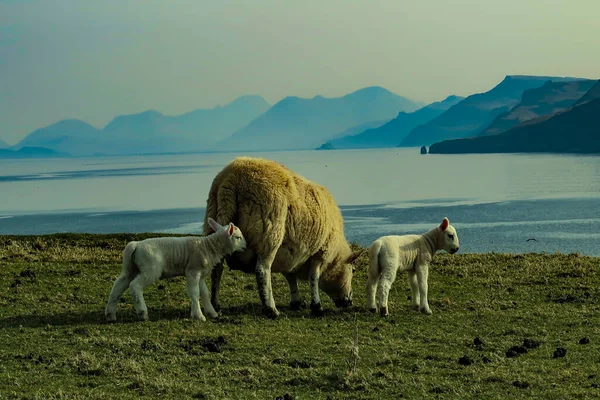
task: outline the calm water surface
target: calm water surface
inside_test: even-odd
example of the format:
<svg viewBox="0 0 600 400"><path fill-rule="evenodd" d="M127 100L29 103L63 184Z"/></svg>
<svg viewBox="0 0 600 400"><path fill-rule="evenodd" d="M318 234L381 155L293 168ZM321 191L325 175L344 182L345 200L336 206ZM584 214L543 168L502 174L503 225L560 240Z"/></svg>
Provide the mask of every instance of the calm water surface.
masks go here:
<svg viewBox="0 0 600 400"><path fill-rule="evenodd" d="M349 239L366 245L382 234L420 232L430 229L446 215L459 231L462 252L497 252L556 251L600 255L600 157L567 155L420 155L417 148L370 150L275 152L251 155L274 159L312 180L327 186L342 207ZM0 160L0 234L18 234L68 232L138 232L145 231L191 233L199 232L208 190L215 174L238 154L175 155L65 159L57 160Z"/></svg>

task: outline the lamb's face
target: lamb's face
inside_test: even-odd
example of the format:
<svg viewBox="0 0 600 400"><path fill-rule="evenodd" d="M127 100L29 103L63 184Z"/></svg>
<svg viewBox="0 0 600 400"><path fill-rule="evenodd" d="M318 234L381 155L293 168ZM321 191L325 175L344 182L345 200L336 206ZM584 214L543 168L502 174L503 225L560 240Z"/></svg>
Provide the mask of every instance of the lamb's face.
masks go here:
<svg viewBox="0 0 600 400"><path fill-rule="evenodd" d="M459 249L459 239L455 228L449 224L448 218L444 218L444 220L440 226L443 236L444 245L442 249L451 254L456 253Z"/></svg>
<svg viewBox="0 0 600 400"><path fill-rule="evenodd" d="M211 218L208 218L208 222L212 229L225 237L229 244L230 249L230 253L238 252L245 250L247 244L245 239L240 229L232 223L223 226L219 224Z"/></svg>
<svg viewBox="0 0 600 400"><path fill-rule="evenodd" d="M245 250L247 244L245 239L240 229L232 223L230 223L227 232L232 248L232 252L237 252Z"/></svg>

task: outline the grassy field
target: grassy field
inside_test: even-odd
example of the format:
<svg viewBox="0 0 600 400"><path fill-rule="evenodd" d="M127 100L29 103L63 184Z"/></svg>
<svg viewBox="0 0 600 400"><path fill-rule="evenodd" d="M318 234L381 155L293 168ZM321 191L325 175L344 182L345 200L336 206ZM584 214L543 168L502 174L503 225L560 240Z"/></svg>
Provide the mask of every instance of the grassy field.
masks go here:
<svg viewBox="0 0 600 400"><path fill-rule="evenodd" d="M600 259L573 255L505 255L501 254L438 256L430 274L430 303L434 315L427 316L411 311L406 276L399 276L390 295L391 316L385 319L365 311L366 253L360 257L354 281L354 307L349 310L337 310L323 294L326 316L313 319L308 310L289 311L286 280L278 274L274 278L275 297L282 317L274 321L262 317L254 276L225 270L221 294L222 318L204 323L189 320L189 304L182 278L159 282L145 291L151 321L137 323L128 290L119 305L116 324L104 323L103 309L113 282L120 272L120 254L127 241L149 235L62 235L33 237L0 237L0 398L80 398L93 399L126 398L273 399L432 398L481 399L530 398L567 399L600 397ZM300 288L308 301L308 285L302 281Z"/></svg>

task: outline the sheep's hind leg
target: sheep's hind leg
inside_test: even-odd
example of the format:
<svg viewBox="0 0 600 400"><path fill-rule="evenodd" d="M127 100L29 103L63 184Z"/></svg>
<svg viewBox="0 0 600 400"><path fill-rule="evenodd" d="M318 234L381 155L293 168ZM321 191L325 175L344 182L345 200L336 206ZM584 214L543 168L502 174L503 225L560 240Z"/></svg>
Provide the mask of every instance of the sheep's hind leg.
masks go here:
<svg viewBox="0 0 600 400"><path fill-rule="evenodd" d="M413 310L418 311L420 303L420 295L419 288L416 271L410 270L408 273L408 278L411 290L411 302Z"/></svg>
<svg viewBox="0 0 600 400"><path fill-rule="evenodd" d="M143 292L144 288L155 282L160 277L156 277L145 274L138 274L136 278L129 284L130 291L133 298L134 304L137 314L139 320L144 321L148 321L148 313L146 304L144 299Z"/></svg>
<svg viewBox="0 0 600 400"><path fill-rule="evenodd" d="M202 313L199 303L200 290L199 285L200 277L200 273L196 272L186 273L186 289L189 296L191 300L191 318L196 320L205 321L206 319Z"/></svg>
<svg viewBox="0 0 600 400"><path fill-rule="evenodd" d="M374 276L369 270L367 286L366 288L367 298L367 307L371 312L375 313L377 312L376 295L377 290L380 277L378 274Z"/></svg>
<svg viewBox="0 0 600 400"><path fill-rule="evenodd" d="M296 275L292 274L284 274L289 286L290 290L290 309L296 311L302 309L307 305L302 301L299 290Z"/></svg>
<svg viewBox="0 0 600 400"><path fill-rule="evenodd" d="M219 297L220 285L224 267L223 261L214 266L211 273L211 285L212 289L211 294L211 298L210 298L213 309L217 312L219 312L221 308L220 306Z"/></svg>
<svg viewBox="0 0 600 400"><path fill-rule="evenodd" d="M379 282L377 294L378 300L379 311L381 316L385 317L389 315L388 304L389 291L395 280L396 276L397 268L392 265L388 263L387 265L382 265L382 273Z"/></svg>
<svg viewBox="0 0 600 400"><path fill-rule="evenodd" d="M263 259L259 258L256 267L256 276L258 289L263 309L263 313L269 318L274 319L278 317L279 313L276 308L272 290L271 270L271 266L274 259L275 253Z"/></svg>
<svg viewBox="0 0 600 400"><path fill-rule="evenodd" d="M117 278L110 293L108 301L105 312L106 320L109 322L116 322L116 309L118 302L120 298L131 282L131 280L127 274L123 274Z"/></svg>
<svg viewBox="0 0 600 400"><path fill-rule="evenodd" d="M321 270L321 260L313 260L310 262L309 273L309 281L311 296L311 303L310 305L311 313L316 316L323 316L324 313L322 307L320 300L319 289L319 281Z"/></svg>
<svg viewBox="0 0 600 400"><path fill-rule="evenodd" d="M208 288L204 279L205 278L201 278L199 286L201 299L206 313L210 318L217 318L218 314L212 305L209 293Z"/></svg>

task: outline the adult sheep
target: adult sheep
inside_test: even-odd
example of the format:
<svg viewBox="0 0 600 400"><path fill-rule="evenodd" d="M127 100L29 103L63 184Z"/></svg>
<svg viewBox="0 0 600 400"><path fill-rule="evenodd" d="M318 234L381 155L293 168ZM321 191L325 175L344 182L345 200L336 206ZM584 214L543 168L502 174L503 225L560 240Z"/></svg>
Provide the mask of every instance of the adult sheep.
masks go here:
<svg viewBox="0 0 600 400"><path fill-rule="evenodd" d="M210 217L220 223L233 222L243 231L247 242L246 250L227 257L226 262L231 269L255 273L264 315L275 319L279 314L272 294L271 272L282 273L288 282L291 296L290 307L298 310L302 304L296 278L309 279L311 298L311 312L319 316L323 313L319 295L319 288L332 298L337 307L349 307L352 303L351 283L353 271L351 264L360 254L361 250L353 253L345 237L342 215L333 198L326 188L308 180L276 162L260 158L238 157L217 174L213 181L208 195L203 234L209 234L213 231L207 221ZM211 298L214 308L219 309L219 290L223 267L222 262L213 268Z"/></svg>

